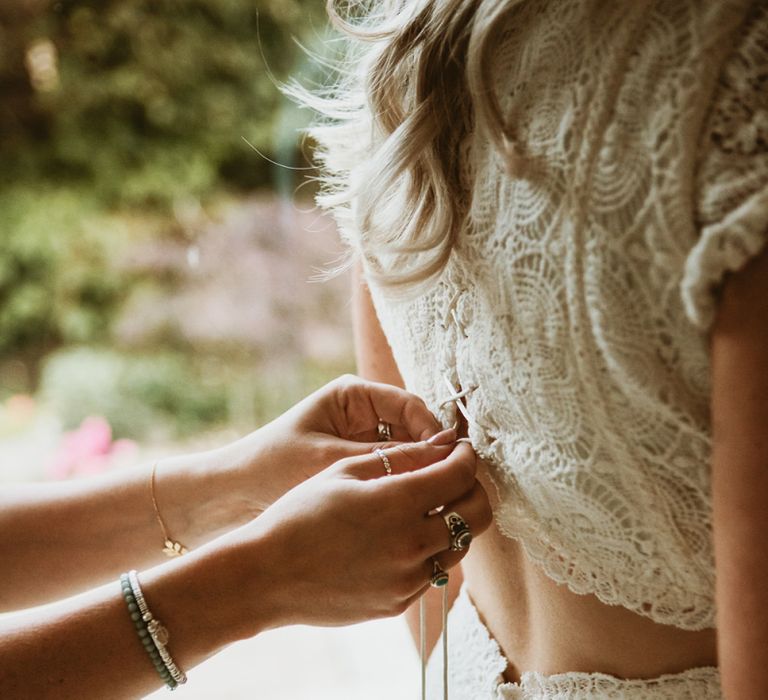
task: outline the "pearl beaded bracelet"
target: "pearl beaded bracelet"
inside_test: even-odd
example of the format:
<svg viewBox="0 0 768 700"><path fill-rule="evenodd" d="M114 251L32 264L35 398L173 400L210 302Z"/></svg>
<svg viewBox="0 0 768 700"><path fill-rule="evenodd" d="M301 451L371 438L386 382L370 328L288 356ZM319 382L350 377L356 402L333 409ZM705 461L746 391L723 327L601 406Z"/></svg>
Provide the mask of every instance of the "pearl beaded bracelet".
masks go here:
<svg viewBox="0 0 768 700"><path fill-rule="evenodd" d="M167 648L169 635L166 629L153 615L148 607L139 583L138 576L134 569L129 572L121 574L120 579L121 588L129 613L137 631L139 638L163 682L172 690L187 681L186 675L174 662Z"/></svg>

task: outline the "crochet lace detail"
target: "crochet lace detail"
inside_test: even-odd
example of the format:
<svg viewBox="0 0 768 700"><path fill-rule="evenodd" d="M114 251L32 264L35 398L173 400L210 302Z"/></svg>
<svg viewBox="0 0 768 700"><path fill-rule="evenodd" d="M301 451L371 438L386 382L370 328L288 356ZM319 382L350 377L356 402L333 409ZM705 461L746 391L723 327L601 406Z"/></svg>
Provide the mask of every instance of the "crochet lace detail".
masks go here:
<svg viewBox="0 0 768 700"><path fill-rule="evenodd" d="M652 680L624 680L609 675L597 673L588 674L572 672L548 676L537 673L523 673L520 684L505 684L498 689L497 700L601 700L718 700L722 697L717 669L712 667L700 667L680 673L661 676Z"/></svg>
<svg viewBox="0 0 768 700"><path fill-rule="evenodd" d="M714 568L711 533L708 325L719 280L760 250L768 230L768 167L766 163L766 60L768 21L764 3L681 0L597 3L586 0L535 1L517 7L496 58L498 88L529 166L525 178L508 175L501 157L478 135L472 144L473 201L470 224L438 282L415 299L394 299L373 287L374 304L406 384L449 424L454 416L440 408L447 394L446 379L456 388L478 387L466 400L470 437L498 489L497 523L502 532L521 541L530 556L554 580L664 623L694 630L714 626Z"/></svg>

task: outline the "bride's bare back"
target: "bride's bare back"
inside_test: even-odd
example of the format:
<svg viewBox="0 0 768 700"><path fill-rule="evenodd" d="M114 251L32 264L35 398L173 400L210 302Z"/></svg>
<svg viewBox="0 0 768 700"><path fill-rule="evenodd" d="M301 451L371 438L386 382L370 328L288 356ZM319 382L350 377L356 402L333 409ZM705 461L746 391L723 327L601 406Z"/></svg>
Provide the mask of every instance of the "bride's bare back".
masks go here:
<svg viewBox="0 0 768 700"><path fill-rule="evenodd" d="M502 535L494 525L474 543L462 566L468 591L482 619L508 661L504 679L517 683L522 672L537 671L546 675L577 671L606 673L619 678L653 678L697 667L720 665L725 695L740 698L765 697L768 690L768 673L761 662L768 647L768 609L763 582L768 578L768 553L757 544L768 529L768 513L764 506L768 489L768 447L765 440L768 411L768 251L728 281L712 334L714 445L713 467L714 535L718 566L719 641L716 630L689 631L658 623L619 606L607 606L592 595L578 595L547 577L529 561L519 543ZM403 384L380 326L367 289L357 275L354 287L355 333L359 372L368 378ZM440 635L435 607L428 632L430 649ZM455 591L462 572L452 571L452 586ZM718 656L718 646L729 653L725 663Z"/></svg>

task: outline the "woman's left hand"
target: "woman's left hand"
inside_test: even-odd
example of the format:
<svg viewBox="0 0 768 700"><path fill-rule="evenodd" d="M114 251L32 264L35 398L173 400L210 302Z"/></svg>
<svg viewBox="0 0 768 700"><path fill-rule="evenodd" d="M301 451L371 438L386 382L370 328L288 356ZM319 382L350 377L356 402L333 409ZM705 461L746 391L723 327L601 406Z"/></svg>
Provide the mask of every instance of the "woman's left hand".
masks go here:
<svg viewBox="0 0 768 700"><path fill-rule="evenodd" d="M440 425L420 398L400 388L363 380L351 375L345 375L324 386L267 425L225 448L228 462L242 473L253 497L255 510L262 511L288 491L338 460L371 452L377 442L383 444L378 433L379 421L391 425L391 441L406 442L425 440L441 430Z"/></svg>

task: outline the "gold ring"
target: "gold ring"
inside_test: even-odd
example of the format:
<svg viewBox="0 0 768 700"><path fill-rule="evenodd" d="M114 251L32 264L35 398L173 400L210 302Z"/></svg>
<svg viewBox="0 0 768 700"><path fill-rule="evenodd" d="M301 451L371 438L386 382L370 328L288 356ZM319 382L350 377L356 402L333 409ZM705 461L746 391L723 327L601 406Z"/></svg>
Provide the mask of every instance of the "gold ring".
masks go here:
<svg viewBox="0 0 768 700"><path fill-rule="evenodd" d="M379 440L383 442L390 442L392 439L392 433L391 424L380 419L379 419L377 427L377 432Z"/></svg>
<svg viewBox="0 0 768 700"><path fill-rule="evenodd" d="M389 460L387 455L384 450L378 448L373 451L381 460L387 475L392 475L392 471L391 464Z"/></svg>

